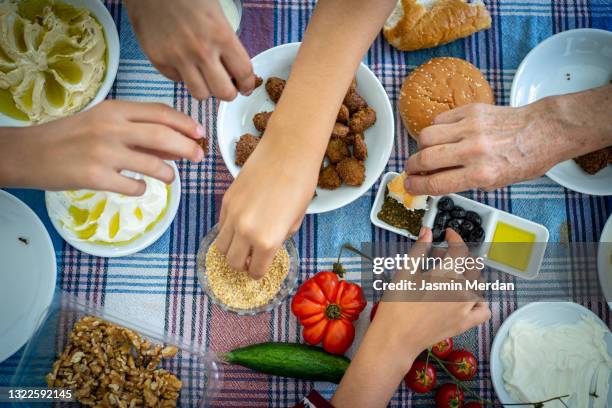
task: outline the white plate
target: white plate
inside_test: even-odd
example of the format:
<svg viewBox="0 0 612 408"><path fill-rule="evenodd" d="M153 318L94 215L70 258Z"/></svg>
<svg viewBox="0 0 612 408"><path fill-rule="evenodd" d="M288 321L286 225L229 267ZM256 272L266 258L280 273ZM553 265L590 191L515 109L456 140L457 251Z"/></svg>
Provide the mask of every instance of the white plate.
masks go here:
<svg viewBox="0 0 612 408"><path fill-rule="evenodd" d="M108 10L101 0L61 0L61 1L75 6L79 8L83 8L88 10L93 14L103 27L107 44L107 67L104 79L95 97L83 110L89 109L101 102L106 98L115 80L118 70L120 55L120 46L118 32L114 21ZM25 121L17 120L0 113L0 126L29 126L31 122Z"/></svg>
<svg viewBox="0 0 612 408"><path fill-rule="evenodd" d="M514 107L524 106L548 96L559 95L578 92L608 84L612 79L612 32L594 29L576 29L563 32L546 39L531 51L519 66L513 81L510 100L510 105ZM562 186L578 192L594 195L612 195L612 166L609 165L594 175L587 174L571 159L555 166L547 172L547 176Z"/></svg>
<svg viewBox="0 0 612 408"><path fill-rule="evenodd" d="M96 256L103 257L118 257L131 255L141 251L148 247L160 238L170 226L176 215L179 206L181 193L181 185L180 176L175 163L171 161L166 161L173 169L175 173L175 177L170 186L170 200L164 217L158 222L148 231L133 241L126 244L118 245L105 245L76 240L66 232L57 219L51 216L47 199L45 199L51 222L60 236L73 247L85 253Z"/></svg>
<svg viewBox="0 0 612 408"><path fill-rule="evenodd" d="M598 272L601 288L610 308L612 309L612 215L611 215L605 225L600 238L600 242L598 248Z"/></svg>
<svg viewBox="0 0 612 408"><path fill-rule="evenodd" d="M42 222L26 204L7 192L0 190L0 357L0 363L17 351L31 336L52 300L56 283L56 257L50 238ZM19 240L19 238L26 239L27 243Z"/></svg>
<svg viewBox="0 0 612 408"><path fill-rule="evenodd" d="M491 350L490 361L491 379L496 393L498 397L503 403L510 404L520 402L514 400L505 389L503 379L503 364L501 360L500 352L503 344L508 334L510 327L518 321L527 321L539 325L545 326L575 323L584 316L590 316L603 325L605 325L598 316L588 309L578 304L570 302L535 302L521 307L513 312L503 323L497 332L494 339ZM612 354L612 336L609 332L606 340L608 348L608 352ZM610 387L608 395L608 405L612 407L612 387ZM574 408L588 408L586 407L571 407Z"/></svg>
<svg viewBox="0 0 612 408"><path fill-rule="evenodd" d="M377 114L377 123L364 133L368 149L368 156L365 162L366 174L364 183L359 187L343 186L335 190L316 189L317 195L311 202L307 210L308 214L327 212L340 208L352 202L369 190L386 166L392 150L394 138L394 119L388 96L376 76L365 64L361 63L356 73L357 87L358 91ZM240 95L232 102L221 102L219 109L217 123L217 137L223 159L231 174L236 177L241 169L235 163L235 142L245 133L259 134L252 123L253 116L258 112L274 110L275 106L266 93L265 87L263 84L248 97ZM286 79L289 75L291 68L301 43L290 43L272 48L258 55L252 59L254 71L265 80L269 77L274 76Z"/></svg>

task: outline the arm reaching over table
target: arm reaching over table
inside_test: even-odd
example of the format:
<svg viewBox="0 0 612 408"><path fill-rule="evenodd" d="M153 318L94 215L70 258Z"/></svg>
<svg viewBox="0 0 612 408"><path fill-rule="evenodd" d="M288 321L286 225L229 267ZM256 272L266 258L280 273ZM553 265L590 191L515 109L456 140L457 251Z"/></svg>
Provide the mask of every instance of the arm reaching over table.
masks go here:
<svg viewBox="0 0 612 408"><path fill-rule="evenodd" d="M109 100L81 113L37 126L18 128L5 127L0 129L0 187L36 188L50 190L88 189L110 191L131 196L143 195L146 187L144 182L121 174L122 169L137 172L170 183L174 178L174 170L163 160L176 160L186 158L199 163L205 155L198 142L202 142L205 130L191 118L163 104L116 101Z"/></svg>
<svg viewBox="0 0 612 408"><path fill-rule="evenodd" d="M441 114L435 118L433 125L422 130L419 139L420 151L410 157L406 165L406 189L414 194L440 195L475 188L490 190L541 176L552 167L561 162L612 146L612 117L609 112L612 101L612 84L603 87L579 93L546 98L524 107L516 108L477 104L467 105ZM606 152L608 163L612 158L612 153L609 147Z"/></svg>
<svg viewBox="0 0 612 408"><path fill-rule="evenodd" d="M356 354L341 381L331 401L332 405L337 408L350 407L386 407L397 388L419 354L439 341L459 334L488 320L492 314L486 303L475 301L478 297L466 290L448 293L437 300L408 300L397 299L380 302L374 318ZM449 229L445 236L450 247L445 256L455 258L468 256L468 249L458 234ZM415 243L410 252L411 257L427 256L432 242L432 233L430 229L422 228L419 240ZM403 279L405 271L399 271L394 279ZM430 270L427 274L436 273ZM465 272L471 274L476 271Z"/></svg>
<svg viewBox="0 0 612 408"><path fill-rule="evenodd" d="M395 5L395 0L372 2L368 0L337 0L318 2L306 32L299 52L274 114L269 120L263 137L236 179L225 194L220 215L220 231L217 241L218 250L227 255L228 263L235 269L248 271L252 277L261 277L265 273L276 251L287 237L298 229L307 207L313 196L321 163L341 104L359 63Z"/></svg>
<svg viewBox="0 0 612 408"><path fill-rule="evenodd" d="M217 0L124 0L132 26L144 51L158 70L171 80L184 82L193 96L198 99L204 99L212 95L224 100L233 100L239 92L248 96L255 87L255 78L249 56L230 24Z"/></svg>

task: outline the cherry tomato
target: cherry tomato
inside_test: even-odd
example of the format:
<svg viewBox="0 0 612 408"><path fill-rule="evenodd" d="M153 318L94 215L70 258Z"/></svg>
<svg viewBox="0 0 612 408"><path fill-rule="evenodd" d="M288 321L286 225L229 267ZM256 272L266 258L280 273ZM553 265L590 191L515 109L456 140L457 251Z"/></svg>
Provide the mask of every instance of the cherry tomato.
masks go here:
<svg viewBox="0 0 612 408"><path fill-rule="evenodd" d="M471 352L464 350L456 350L451 352L445 360L445 364L449 371L458 379L464 381L468 381L474 378L477 372L477 366L478 368L477 360Z"/></svg>
<svg viewBox="0 0 612 408"><path fill-rule="evenodd" d="M484 408L483 404L479 402L470 402L465 405L464 404L464 408Z"/></svg>
<svg viewBox="0 0 612 408"><path fill-rule="evenodd" d="M405 384L416 393L425 393L430 391L435 387L437 375L435 367L431 364L421 360L416 360L405 377Z"/></svg>
<svg viewBox="0 0 612 408"><path fill-rule="evenodd" d="M379 306L379 302L375 302L370 312L370 321L374 321L373 320L377 312L378 306Z"/></svg>
<svg viewBox="0 0 612 408"><path fill-rule="evenodd" d="M437 357L441 359L445 359L453 350L453 343L452 338L448 338L439 342L432 346L432 353Z"/></svg>
<svg viewBox="0 0 612 408"><path fill-rule="evenodd" d="M439 408L462 408L464 400L464 394L462 390L456 384L448 383L441 386L436 393L435 397L436 407Z"/></svg>

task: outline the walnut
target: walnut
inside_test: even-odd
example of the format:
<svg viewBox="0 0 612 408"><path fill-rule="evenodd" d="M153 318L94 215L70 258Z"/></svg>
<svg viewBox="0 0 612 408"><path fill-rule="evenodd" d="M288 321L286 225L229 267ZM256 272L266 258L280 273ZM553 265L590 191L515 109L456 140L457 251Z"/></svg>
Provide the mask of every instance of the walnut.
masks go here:
<svg viewBox="0 0 612 408"><path fill-rule="evenodd" d="M49 387L64 387L74 389L77 400L85 406L113 406L125 408L144 407L176 407L182 383L175 375L157 367L163 358L173 358L179 350L173 346L153 345L135 332L92 316L86 316L77 322L69 336L69 342L45 379Z"/></svg>

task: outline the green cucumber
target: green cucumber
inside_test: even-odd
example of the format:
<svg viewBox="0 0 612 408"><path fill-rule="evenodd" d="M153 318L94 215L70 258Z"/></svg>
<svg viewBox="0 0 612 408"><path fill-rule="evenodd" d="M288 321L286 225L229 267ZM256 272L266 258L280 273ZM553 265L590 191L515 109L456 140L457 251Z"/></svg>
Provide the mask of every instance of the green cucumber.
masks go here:
<svg viewBox="0 0 612 408"><path fill-rule="evenodd" d="M338 384L349 365L350 360L346 357L329 353L319 347L290 343L267 342L252 345L236 349L219 355L222 361L243 366L259 372L267 374L313 381L326 381Z"/></svg>

